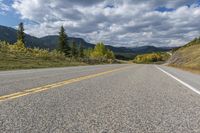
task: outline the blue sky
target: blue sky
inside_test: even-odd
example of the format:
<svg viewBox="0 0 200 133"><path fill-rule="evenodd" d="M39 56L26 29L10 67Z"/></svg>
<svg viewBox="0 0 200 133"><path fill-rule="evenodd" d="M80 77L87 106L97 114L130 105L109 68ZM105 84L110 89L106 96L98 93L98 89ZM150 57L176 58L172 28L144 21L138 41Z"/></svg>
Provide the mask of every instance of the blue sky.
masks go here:
<svg viewBox="0 0 200 133"><path fill-rule="evenodd" d="M0 25L10 26L13 27L17 25L20 21L22 21L24 20L20 20L19 15L17 15L13 12L10 12L5 15L0 14Z"/></svg>
<svg viewBox="0 0 200 133"><path fill-rule="evenodd" d="M32 22L33 21L31 21L27 19L21 19L20 14L17 13L16 10L15 11L12 7L12 5L14 1L12 0L2 0L2 1L0 0L0 2L3 2L1 3L9 7L9 11L2 11L2 9L0 9L0 25L2 25L15 28L20 22L22 22L26 24L28 24Z"/></svg>
<svg viewBox="0 0 200 133"><path fill-rule="evenodd" d="M20 21L20 16L16 14L13 10L10 9L10 11L3 11L7 13L3 14L5 13L0 13L0 25L10 26L13 27L11 26L16 26ZM2 1L2 3L10 7L11 7L11 6L13 2L12 0L6 0Z"/></svg>
<svg viewBox="0 0 200 133"><path fill-rule="evenodd" d="M200 6L199 8L200 0L123 0L55 0L0 0L0 25L12 27L16 27L19 22L24 22L26 33L39 37L50 35L58 34L59 27L63 24L69 36L81 37L90 42L94 43L102 41L109 45L120 46L129 46L131 47L147 45L162 46L177 46L182 45L194 38L200 36Z"/></svg>

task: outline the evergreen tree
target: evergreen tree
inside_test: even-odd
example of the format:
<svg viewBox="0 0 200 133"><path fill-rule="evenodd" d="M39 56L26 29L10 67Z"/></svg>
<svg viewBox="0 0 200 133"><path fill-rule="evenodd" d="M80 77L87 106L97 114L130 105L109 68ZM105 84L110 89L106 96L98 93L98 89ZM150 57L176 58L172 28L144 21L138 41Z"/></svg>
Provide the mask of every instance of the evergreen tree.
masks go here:
<svg viewBox="0 0 200 133"><path fill-rule="evenodd" d="M75 41L72 42L71 53L72 58L73 57L77 57L78 53L77 46L75 42Z"/></svg>
<svg viewBox="0 0 200 133"><path fill-rule="evenodd" d="M84 56L84 52L82 44L80 44L79 47L78 54L79 58L83 58Z"/></svg>
<svg viewBox="0 0 200 133"><path fill-rule="evenodd" d="M17 34L17 41L22 41L20 42L25 43L24 38L25 38L24 27L22 22L21 22L18 27Z"/></svg>
<svg viewBox="0 0 200 133"><path fill-rule="evenodd" d="M65 30L63 26L62 25L59 33L59 42L58 49L60 52L64 52L66 56L69 56L70 52L70 48L68 44L67 37L68 39L66 32L65 34Z"/></svg>
<svg viewBox="0 0 200 133"><path fill-rule="evenodd" d="M63 26L62 25L59 33L59 42L58 49L60 52L64 52L64 48L66 44L66 40L67 36L65 32L65 30Z"/></svg>

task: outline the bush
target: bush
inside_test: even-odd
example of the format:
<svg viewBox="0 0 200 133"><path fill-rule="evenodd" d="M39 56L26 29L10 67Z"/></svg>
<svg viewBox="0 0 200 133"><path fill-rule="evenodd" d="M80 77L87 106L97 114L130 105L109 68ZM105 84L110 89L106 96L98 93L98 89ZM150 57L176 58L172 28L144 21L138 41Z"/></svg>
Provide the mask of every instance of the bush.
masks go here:
<svg viewBox="0 0 200 133"><path fill-rule="evenodd" d="M46 49L32 48L26 48L22 41L18 41L14 44L12 45L4 41L1 41L0 44L0 52L3 52L12 53L16 55L32 56L33 57L47 59L65 59L65 57L64 53L60 52L56 50L50 51Z"/></svg>
<svg viewBox="0 0 200 133"><path fill-rule="evenodd" d="M0 52L8 52L9 50L9 43L8 43L4 41L0 41Z"/></svg>
<svg viewBox="0 0 200 133"><path fill-rule="evenodd" d="M115 59L115 55L114 54L111 50L107 49L103 43L98 43L95 47L94 49L88 49L84 51L85 56L94 60L99 60L101 63L101 61L104 62L108 60L113 60Z"/></svg>
<svg viewBox="0 0 200 133"><path fill-rule="evenodd" d="M50 57L49 51L44 49L35 48L32 50L32 54L35 58L36 57L47 59Z"/></svg>
<svg viewBox="0 0 200 133"><path fill-rule="evenodd" d="M52 59L52 57L59 59L65 59L65 54L57 50L54 50L49 53Z"/></svg>
<svg viewBox="0 0 200 133"><path fill-rule="evenodd" d="M166 53L150 53L152 54L148 54L140 55L136 56L134 60L135 63L151 63L160 61L164 61L168 59L169 55Z"/></svg>
<svg viewBox="0 0 200 133"><path fill-rule="evenodd" d="M9 51L12 52L16 53L17 52L22 53L26 53L27 52L27 48L26 50L24 43L20 40L19 40L13 45L9 45Z"/></svg>

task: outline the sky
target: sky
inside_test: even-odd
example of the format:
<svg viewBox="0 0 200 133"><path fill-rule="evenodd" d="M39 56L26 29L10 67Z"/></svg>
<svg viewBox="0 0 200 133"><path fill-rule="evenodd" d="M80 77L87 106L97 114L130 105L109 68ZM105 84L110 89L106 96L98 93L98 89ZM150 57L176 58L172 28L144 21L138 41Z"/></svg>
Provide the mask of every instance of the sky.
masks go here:
<svg viewBox="0 0 200 133"><path fill-rule="evenodd" d="M108 45L117 46L133 47L149 45L158 46L158 47L177 46L183 45L196 37L200 37L200 0L0 0L0 25L16 28L19 22L24 22L25 32L37 37L42 37L48 35L57 35L62 24L65 28L68 36L80 37L91 43L103 42Z"/></svg>

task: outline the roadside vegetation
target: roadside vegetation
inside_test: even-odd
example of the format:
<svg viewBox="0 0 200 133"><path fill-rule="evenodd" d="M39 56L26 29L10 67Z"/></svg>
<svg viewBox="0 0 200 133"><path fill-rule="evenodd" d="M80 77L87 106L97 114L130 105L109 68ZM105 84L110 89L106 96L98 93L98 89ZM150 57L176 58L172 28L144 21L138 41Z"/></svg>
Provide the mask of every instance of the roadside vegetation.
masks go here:
<svg viewBox="0 0 200 133"><path fill-rule="evenodd" d="M157 52L159 53L154 53L146 54L138 55L134 58L133 62L135 63L139 63L143 64L142 63L146 64L155 63L163 63L167 60L169 59L170 55L168 53L164 52Z"/></svg>
<svg viewBox="0 0 200 133"><path fill-rule="evenodd" d="M181 47L177 49L173 50L173 54L169 61L171 67L172 66L177 67L187 70L196 71L200 72L200 38L196 38L190 42L182 47Z"/></svg>
<svg viewBox="0 0 200 133"><path fill-rule="evenodd" d="M29 48L25 47L25 40L24 42L25 37L23 23L20 23L18 28L17 35L17 42L13 44L10 44L4 41L0 41L0 70L20 69L35 68L57 67L74 66L79 65L94 64L111 63L115 62L115 56L113 52L106 48L104 44L102 43L98 43L95 47L94 49L84 49L82 45L78 45L74 42L71 44L68 43L68 37L63 26L62 25L59 34L59 41L57 45L57 49L52 50L35 48Z"/></svg>

